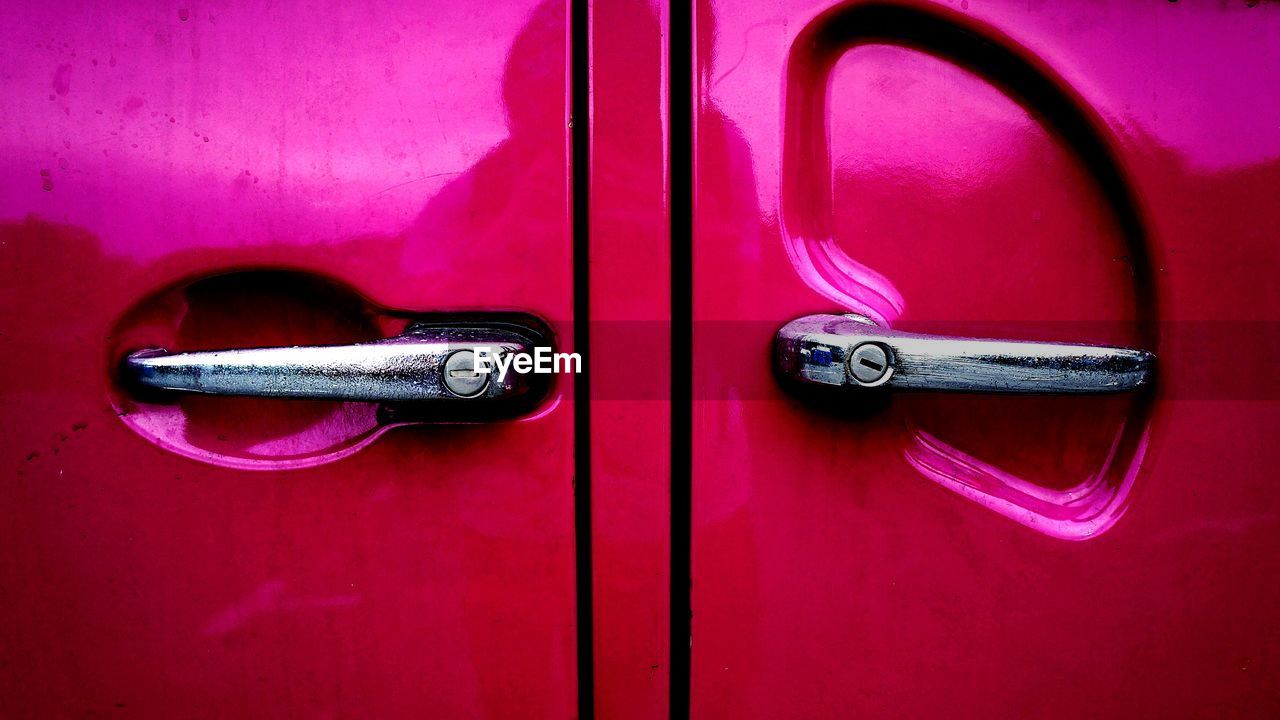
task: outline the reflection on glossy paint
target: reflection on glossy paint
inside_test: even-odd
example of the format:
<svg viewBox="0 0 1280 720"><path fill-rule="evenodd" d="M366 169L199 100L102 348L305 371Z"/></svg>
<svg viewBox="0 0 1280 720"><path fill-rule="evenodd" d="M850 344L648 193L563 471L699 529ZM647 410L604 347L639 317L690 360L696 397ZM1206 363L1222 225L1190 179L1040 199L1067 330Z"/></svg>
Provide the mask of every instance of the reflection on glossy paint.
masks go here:
<svg viewBox="0 0 1280 720"><path fill-rule="evenodd" d="M176 351L224 348L346 344L393 336L402 332L407 321L405 315L374 306L343 284L302 273L260 271L223 274L164 291L143 300L114 328L109 356L114 361L138 348L158 347ZM123 424L162 448L202 462L249 470L299 469L336 461L363 449L391 428L423 422L373 402L220 396L199 394L155 395L122 387L112 387L112 404ZM550 416L561 404L558 392L517 422L534 422ZM462 432L482 431L471 422L456 424Z"/></svg>
<svg viewBox="0 0 1280 720"><path fill-rule="evenodd" d="M788 63L784 129L781 201L781 230L788 257L802 280L818 293L848 310L887 324L901 315L905 307L905 300L886 277L848 255L833 239L830 138L827 127L829 80L831 71L852 38L833 39L825 20L817 20L796 38Z"/></svg>
<svg viewBox="0 0 1280 720"><path fill-rule="evenodd" d="M371 307L361 294L409 312L488 308L500 297L538 297L533 287L568 287L565 184L545 180L563 177L567 158L565 105L547 99L564 97L566 78L564 53L565 5L560 0L545 0L531 8L501 54L483 42L458 49L463 58L477 52L476 80L490 79L465 92L495 95L454 112L451 119L434 118L444 144L451 145L446 127L466 118L464 152L432 152L426 160L414 151L415 172L405 171L406 180L376 187L360 183L363 171L383 170L380 183L397 176L366 147L363 169L339 159L342 147L282 137L272 146L289 157L276 168L274 181L260 183L258 167L236 171L230 183L206 183L203 155L194 155L178 179L207 189L176 188L183 211L209 218L194 226L172 227L171 208L155 201L115 223L100 244L109 246L121 227L132 229L130 249L164 253L169 264L212 277L143 301L113 330L113 354L139 347L199 349L300 344L339 344L395 335L396 329L370 326ZM190 458L241 469L307 468L346 457L366 447L392 425L370 404L185 396L172 406L139 402L112 394L124 423L152 442ZM387 127L379 138L387 153L408 154L424 132L400 121ZM328 135L365 134L377 116L344 115L323 119L339 128ZM260 143L262 131L243 127L257 118L221 117L235 126L214 137L245 135ZM106 165L115 174L153 171L146 151L127 162ZM234 272L245 266L298 268L304 272L278 274ZM304 151L312 174L300 188L296 163ZM399 109L378 92L367 93L380 112ZM535 415L543 419L558 407L558 394ZM497 126L506 134L489 144L486 129ZM392 90L416 94L418 85L396 84ZM399 41L387 40L386 52L397 58ZM424 81L452 66L452 61L421 76ZM282 109L281 133L295 108ZM286 77L284 89L308 93ZM158 236L165 242L149 246L139 240ZM111 208L140 202L132 195ZM409 207L418 207L416 216L400 219ZM309 253L298 254L297 243L309 244ZM281 214L289 219L281 227L272 224ZM162 283L152 274L143 288ZM540 269L536 278L528 272L531 262ZM138 265L159 262L142 255Z"/></svg>
<svg viewBox="0 0 1280 720"><path fill-rule="evenodd" d="M113 330L112 360L139 347L161 347L175 351L208 348L338 344L373 340L386 334L387 320L350 289L338 283L300 273L242 272L215 276L155 294L137 304ZM382 432L376 404L367 403L243 398L186 395L160 400L117 390L112 392L113 405L124 424L161 447L194 459L244 469L279 469L308 467L345 457L367 445Z"/></svg>
<svg viewBox="0 0 1280 720"><path fill-rule="evenodd" d="M781 397L734 407L754 431L747 444L720 434L721 402L695 403L697 447L708 457L693 477L693 714L701 717L854 716L890 712L913 717L1033 715L1056 718L1137 715L1256 714L1275 705L1269 618L1275 616L1277 524L1245 520L1276 515L1276 403L1178 400L1205 387L1202 363L1166 363L1168 334L1146 334L1139 315L1096 313L1102 302L1079 306L1074 299L1095 290L1124 301L1109 266L1128 274L1123 255L1136 256L1105 227L1073 217L1002 263L972 257L1018 245L978 242L995 232L1030 239L1031 211L1048 196L1064 209L1106 215L1081 178L1062 177L1054 159L1035 153L961 199L953 186L933 205L922 183L860 198L904 238L873 255L863 237L882 238L845 199L835 234L853 258L892 279L909 306L899 322L1126 322L1135 342L1160 352L1160 398L1127 425L1130 434L1106 461L1123 414L1118 407L1080 454L1083 406L1064 419L1056 401L1022 402L1012 418L1003 399L895 397L890 412L915 424L827 414ZM1096 110L1151 227L1154 278L1164 321L1275 318L1279 298L1265 276L1277 264L1275 131L1280 94L1259 92L1261 80L1276 76L1280 6L1266 3L1046 3L1006 0L955 2L900 0L892 4L944 14L965 31L1029 48ZM830 309L833 301L799 280L777 231L782 76L795 35L817 11L873 4L804 0L699 1L699 50L717 64L698 122L714 111L720 125L733 125L746 155L733 165L697 164L700 199L755 187L758 207L697 206L695 252L707 261L695 284L706 317L784 320ZM1030 520L1031 512L1086 525L1089 513L1044 504L1035 490L1067 491L1091 481L1097 510L1121 521L1095 523L1103 542L1061 542L939 486L967 472L985 500ZM757 494L735 518L707 517L715 501L712 473L749 475ZM749 266L728 262L739 239L730 231L752 223L764 240L764 262ZM958 261L970 264L961 292L912 266L931 256L939 275ZM927 478L903 456L909 446L915 456L940 465L977 458L980 465ZM1067 244L1094 263L1106 286L1081 282ZM724 349L694 359L700 384L724 362ZM1091 692L1045 693L1046 669ZM922 430L964 453L940 456L909 431ZM707 222L706 212L750 213L756 214ZM1155 293L1129 288L1130 300L1149 301ZM900 143L910 144L915 126L899 128ZM875 189L880 174L855 188ZM1057 222L1045 211L1039 229ZM1147 411L1158 419L1146 432Z"/></svg>
<svg viewBox="0 0 1280 720"><path fill-rule="evenodd" d="M296 596L289 592L287 583L282 580L270 580L258 586L247 595L211 617L202 630L203 635L219 637L227 635L245 627L257 616L269 613L288 612L303 610L320 610L355 606L361 602L360 594L351 593L317 596Z"/></svg>
<svg viewBox="0 0 1280 720"><path fill-rule="evenodd" d="M784 222L784 241L791 261L800 277L819 294L837 303L846 311L863 315L887 326L905 310L905 301L888 279L871 268L853 259L830 237L818 238L785 232Z"/></svg>
<svg viewBox="0 0 1280 720"><path fill-rule="evenodd" d="M141 412L121 412L121 419L137 433L169 451L197 460L244 470L270 470L297 469L329 463L349 456L366 447L391 427L377 425L376 406L366 403L341 403L323 417L285 436L268 438L239 447L224 445L216 451L194 444L189 440L188 415L180 404L150 404Z"/></svg>
<svg viewBox="0 0 1280 720"><path fill-rule="evenodd" d="M951 297L926 309L925 317L1015 317L1023 308L963 299L991 278L991 266L1010 266L1023 277L1010 285L1037 316L1144 318L1151 312L1143 236L1092 121L1069 90L1005 38L982 47L946 13L902 8L848 5L824 12L796 36L788 59L780 200L783 242L796 273L815 293L888 326L906 318L907 297ZM1022 475L962 451L912 421L905 458L921 474L1037 531L1059 538L1087 539L1109 528L1125 508L1134 473L1114 477L1114 465L1139 468L1145 446L1145 403L1139 402L1118 420L1109 455L1094 473L1065 489L1051 488L1050 473ZM1008 215L1008 198L1025 198L1034 205L1017 209L1016 227L992 221ZM884 262L906 279L908 294L875 267ZM1061 278L1041 288L1035 285L1044 267L1056 267ZM841 236L858 244L855 258L836 241ZM993 236L957 235L961 228L983 228ZM855 187L863 191L846 203L838 202ZM1041 229L1041 206L1051 213ZM1048 310L1033 298L1051 298ZM1057 252L1069 259L1057 266ZM1048 457L1061 448L1044 447ZM1006 439L1024 437L1014 429ZM1037 243L1049 250L1026 250ZM1150 335L1135 344L1150 345Z"/></svg>
<svg viewBox="0 0 1280 720"><path fill-rule="evenodd" d="M120 3L98 8L60 3L2 5L7 101L0 111L0 378L3 540L0 664L1 714L58 717L127 713L140 717L421 716L425 707L436 717L570 716L575 696L571 418L562 406L532 421L361 435L369 417L341 404L291 406L243 401L222 418L210 402L151 417L119 417L110 370L119 356L121 315L159 291L214 274L271 268L330 278L377 306L414 312L522 309L553 320L571 315L565 123L509 123L507 83L563 120L567 95L567 20L562 4L532 0L427 5L401 1L250 2L223 6L192 4L185 19L172 6ZM212 295L198 307L176 308L155 330L194 344L272 337L270 322L237 330L236 316L274 315L280 331L348 343L364 332L388 337L395 328L323 325L326 306L280 313L282 298L230 305L216 324ZM210 449L198 463L138 436L129 422L165 423L152 432ZM264 475L240 471L270 454L288 471ZM489 263L473 262L468 242L488 245ZM466 171L488 156L487 185ZM454 201L430 213L423 210L443 194ZM325 434L355 436L325 449Z"/></svg>
<svg viewBox="0 0 1280 720"><path fill-rule="evenodd" d="M1095 537L1113 526L1127 509L1131 490L1147 446L1148 430L1144 427L1135 453L1130 457L1117 457L1124 431L1122 427L1103 466L1074 487L1063 490L1049 489L964 453L923 430L913 429L911 441L905 451L907 461L927 478L987 508L1038 532L1064 540L1084 540Z"/></svg>
<svg viewBox="0 0 1280 720"><path fill-rule="evenodd" d="M200 247L235 246L268 223L321 236L359 230L373 221L384 226L404 225L430 196L508 135L501 109L500 88L511 41L530 14L499 3L444 3L425 10L436 33L429 42L405 24L426 20L393 3L320 3L303 9L286 3L245 3L226 10L193 8L189 23L156 8L135 13L88 13L47 3L0 9L14 37L28 38L19 51L7 53L9 71L23 86L8 94L7 114L32 120L19 145L1 146L8 153L36 154L50 171L55 193L42 193L39 178L11 183L0 202L6 211L38 212L98 231L107 252L151 260L186 242L170 206L231 210L206 214L210 232L199 237ZM141 225L173 230L165 242L141 242L138 234L106 231ZM64 202L67 191L109 198L96 206ZM231 24L276 29L272 36L227 31ZM275 238L275 243L314 244L299 233ZM326 23L306 23L306 17L327 17ZM451 22L470 28L464 35Z"/></svg>

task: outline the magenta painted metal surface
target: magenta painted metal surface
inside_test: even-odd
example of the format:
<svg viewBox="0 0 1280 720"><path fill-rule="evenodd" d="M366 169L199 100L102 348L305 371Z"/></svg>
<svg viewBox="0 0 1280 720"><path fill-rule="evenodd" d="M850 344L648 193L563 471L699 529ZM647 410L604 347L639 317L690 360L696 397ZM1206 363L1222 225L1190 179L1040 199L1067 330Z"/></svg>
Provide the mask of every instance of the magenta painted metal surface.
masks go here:
<svg viewBox="0 0 1280 720"><path fill-rule="evenodd" d="M602 0L592 4L591 40L592 106L590 208L592 447L592 551L595 711L599 718L661 718L669 716L670 484L670 252L667 181L666 88L667 3L647 0Z"/></svg>
<svg viewBox="0 0 1280 720"><path fill-rule="evenodd" d="M1280 7L1182 3L1059 7L973 0L882 5L783 0L696 3L695 382L692 713L697 717L964 716L1275 716L1280 551L1275 346L1280 101L1262 83L1280 73ZM6 8L1 11L6 101L0 108L0 463L0 715L564 717L575 713L572 399L566 382L531 416L500 424L395 426L367 405L194 398L175 404L134 402L115 387L112 366L128 348L343 342L396 335L409 313L520 310L548 319L567 347L572 313L566 8L553 0L423 5L383 2ZM665 3L619 0L593 6L591 223L593 554L596 711L602 717L664 717L669 705L669 292ZM767 355L774 331L799 314L853 310L901 328L1126 344L1157 350L1161 373L1153 396L1061 399L914 395L852 413L807 404L777 389Z"/></svg>
<svg viewBox="0 0 1280 720"><path fill-rule="evenodd" d="M694 717L973 717L1270 716L1277 712L1280 492L1275 483L1278 390L1269 370L1280 307L1271 277L1277 266L1273 188L1280 177L1280 100L1257 83L1280 72L1280 7L1240 3L1053 6L1015 2L814 3L809 0L699 2L696 15L695 382L692 695ZM785 395L773 383L766 349L776 327L797 316L835 310L862 312L894 326L962 334L1122 343L1158 351L1161 373L1154 397L1056 398L900 396L885 406L834 412Z"/></svg>
<svg viewBox="0 0 1280 720"><path fill-rule="evenodd" d="M3 15L4 89L0 207L0 435L5 469L1 478L0 714L10 718L130 714L147 717L392 716L517 717L572 715L576 682L573 580L572 421L565 385L532 417L500 424L382 429L368 407L207 398L160 407L134 405L114 390L110 371L124 347L149 340L182 347L342 341L393 334L403 312L520 310L545 318L558 328L571 316L568 143L568 19L562 2L505 1L497 3L192 3L6 6Z"/></svg>

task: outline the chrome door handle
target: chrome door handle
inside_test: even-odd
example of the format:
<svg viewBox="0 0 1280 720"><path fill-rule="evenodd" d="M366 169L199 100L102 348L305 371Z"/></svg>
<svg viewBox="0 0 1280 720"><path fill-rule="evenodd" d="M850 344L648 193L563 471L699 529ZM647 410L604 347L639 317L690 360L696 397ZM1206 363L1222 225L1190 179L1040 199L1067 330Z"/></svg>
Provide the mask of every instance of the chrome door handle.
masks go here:
<svg viewBox="0 0 1280 720"><path fill-rule="evenodd" d="M1102 346L940 336L910 333L881 328L862 316L821 314L802 317L787 324L778 332L775 344L775 365L782 376L804 383L859 388L892 388L945 391L1019 393L1104 393L1134 390L1150 383L1156 356L1144 350Z"/></svg>
<svg viewBox="0 0 1280 720"><path fill-rule="evenodd" d="M161 350L144 350L132 353L122 361L122 379L133 388L221 395L404 403L493 404L535 395L546 386L542 376L510 370L502 374L492 361L489 373L474 373L474 352L483 347L493 356L503 353L533 353L536 346L549 345L539 332L513 323L439 324L417 323L395 338L349 345L275 347L172 353Z"/></svg>

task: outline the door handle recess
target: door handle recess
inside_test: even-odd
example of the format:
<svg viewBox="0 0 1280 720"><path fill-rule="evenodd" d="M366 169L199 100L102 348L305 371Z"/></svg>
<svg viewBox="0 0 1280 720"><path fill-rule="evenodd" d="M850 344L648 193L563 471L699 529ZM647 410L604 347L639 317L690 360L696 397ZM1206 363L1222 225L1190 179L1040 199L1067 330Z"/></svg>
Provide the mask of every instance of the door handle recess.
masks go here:
<svg viewBox="0 0 1280 720"><path fill-rule="evenodd" d="M275 347L171 353L158 349L130 353L121 364L122 380L137 391L168 391L273 398L298 398L438 405L506 405L520 400L536 402L548 385L547 376L510 370L502 374L491 360L489 373L474 373L474 353L484 347L494 356L504 353L533 353L536 347L549 345L542 333L515 323L474 324L414 323L396 338L348 345Z"/></svg>
<svg viewBox="0 0 1280 720"><path fill-rule="evenodd" d="M1025 393L1103 393L1133 391L1151 382L1156 356L1145 350L1101 346L941 336L902 332L881 327L863 316L819 314L802 317L787 324L778 332L775 343L775 365L782 376L802 383L867 389L878 388L967 392Z"/></svg>

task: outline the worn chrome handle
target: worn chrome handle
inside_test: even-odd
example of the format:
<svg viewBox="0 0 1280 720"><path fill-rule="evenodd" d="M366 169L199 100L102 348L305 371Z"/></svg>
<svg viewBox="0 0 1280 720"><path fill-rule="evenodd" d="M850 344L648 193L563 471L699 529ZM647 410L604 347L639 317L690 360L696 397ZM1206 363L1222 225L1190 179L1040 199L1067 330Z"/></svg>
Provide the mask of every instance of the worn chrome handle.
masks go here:
<svg viewBox="0 0 1280 720"><path fill-rule="evenodd" d="M1086 345L938 336L902 332L880 327L859 315L810 315L788 323L777 334L774 359L781 374L801 382L859 388L893 388L969 392L1038 393L1099 393L1129 391L1150 383L1155 356L1144 350Z"/></svg>
<svg viewBox="0 0 1280 720"><path fill-rule="evenodd" d="M474 373L474 353L483 347L493 356L503 353L534 353L535 346L545 344L535 330L509 324L484 325L424 324L411 325L402 335L385 340L341 346L296 346L171 353L160 350L143 350L125 357L122 368L123 379L134 387L222 395L407 403L506 401L538 390L539 383L532 375L513 371L500 373L495 362L488 373Z"/></svg>

